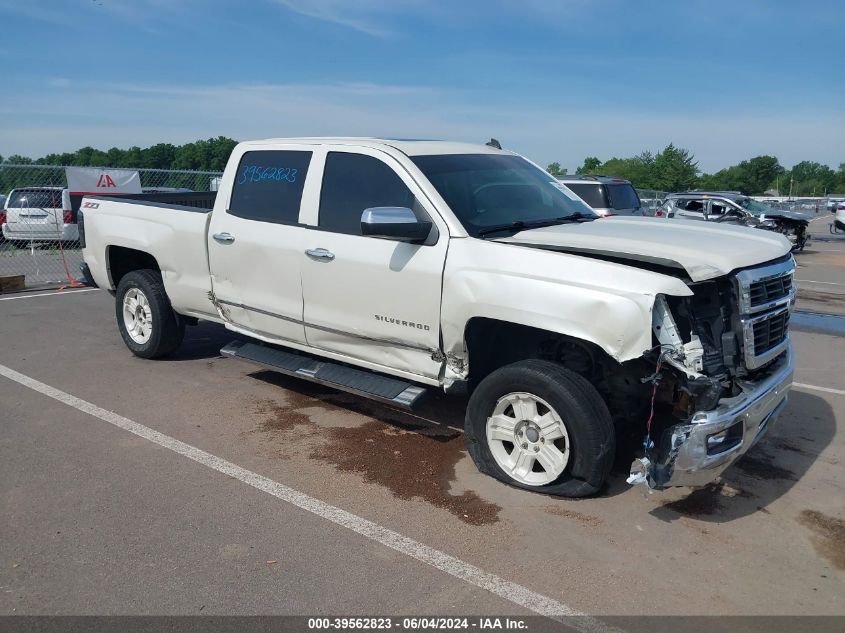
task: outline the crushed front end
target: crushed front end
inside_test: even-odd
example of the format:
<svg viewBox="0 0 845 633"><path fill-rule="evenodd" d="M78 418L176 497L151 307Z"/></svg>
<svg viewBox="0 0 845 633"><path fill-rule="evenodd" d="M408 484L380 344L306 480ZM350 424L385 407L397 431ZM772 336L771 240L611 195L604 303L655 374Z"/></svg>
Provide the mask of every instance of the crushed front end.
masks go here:
<svg viewBox="0 0 845 633"><path fill-rule="evenodd" d="M652 383L652 402L643 455L632 464L629 482L655 488L704 485L715 478L762 437L784 407L794 373L794 358L788 334L788 322L795 299L793 283L794 262L791 256L770 264L742 270L730 276L688 285L695 293L690 297L657 297L653 311L653 329L657 345L647 358L655 363L655 373L643 380Z"/></svg>

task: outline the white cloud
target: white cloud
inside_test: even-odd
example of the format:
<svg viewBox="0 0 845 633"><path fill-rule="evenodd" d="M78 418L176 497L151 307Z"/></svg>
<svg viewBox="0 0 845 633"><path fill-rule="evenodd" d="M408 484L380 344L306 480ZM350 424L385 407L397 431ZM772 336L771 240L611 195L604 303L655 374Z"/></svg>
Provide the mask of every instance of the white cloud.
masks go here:
<svg viewBox="0 0 845 633"><path fill-rule="evenodd" d="M484 142L491 137L543 164L556 160L572 170L589 154L605 159L635 155L644 149L661 150L669 141L693 151L704 170L712 171L758 154L774 154L787 166L801 160L816 160L836 166L842 160L841 147L845 146L845 127L836 113L808 115L669 114L606 109L532 107L503 101L500 95L414 86L359 83L314 85L300 84L262 84L207 86L73 84L63 89L62 99L45 99L43 92L17 93L14 100L0 100L0 155L19 153L35 157L56 151L70 151L89 144L101 148L151 145L158 142L180 143L223 134L238 139L315 135L370 136L431 138Z"/></svg>

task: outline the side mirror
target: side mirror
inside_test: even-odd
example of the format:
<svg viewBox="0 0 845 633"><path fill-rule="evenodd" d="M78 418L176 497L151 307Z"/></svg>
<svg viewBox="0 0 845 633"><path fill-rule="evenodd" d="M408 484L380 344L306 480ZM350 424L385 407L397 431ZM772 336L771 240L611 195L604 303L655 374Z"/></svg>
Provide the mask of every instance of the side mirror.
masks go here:
<svg viewBox="0 0 845 633"><path fill-rule="evenodd" d="M432 222L419 220L410 208L402 207L373 207L363 211L361 219L361 235L407 242L424 242L431 232Z"/></svg>

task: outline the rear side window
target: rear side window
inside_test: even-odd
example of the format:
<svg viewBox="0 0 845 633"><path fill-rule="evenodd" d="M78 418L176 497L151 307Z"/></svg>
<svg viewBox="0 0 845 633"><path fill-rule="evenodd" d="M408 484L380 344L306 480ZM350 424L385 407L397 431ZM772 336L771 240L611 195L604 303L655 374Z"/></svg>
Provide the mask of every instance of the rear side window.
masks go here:
<svg viewBox="0 0 845 633"><path fill-rule="evenodd" d="M607 200L602 186L598 183L565 183L565 185L588 204L591 208L607 208L610 206Z"/></svg>
<svg viewBox="0 0 845 633"><path fill-rule="evenodd" d="M62 208L62 194L61 190L40 189L20 189L12 191L8 203L8 208Z"/></svg>
<svg viewBox="0 0 845 633"><path fill-rule="evenodd" d="M632 185L626 183L624 184L606 185L607 193L610 200L611 208L619 210L640 208L640 200L635 190Z"/></svg>
<svg viewBox="0 0 845 633"><path fill-rule="evenodd" d="M298 222L301 201L304 184L312 153L305 151L272 150L246 152L240 162L236 176L228 212L232 215L253 220L284 224L293 224Z"/></svg>
<svg viewBox="0 0 845 633"><path fill-rule="evenodd" d="M377 207L401 207L414 208L415 197L397 174L385 163L373 157L361 154L338 152L331 152L327 155L322 186L319 213L319 226L333 232L357 235L361 234L360 222L363 211L368 208Z"/></svg>

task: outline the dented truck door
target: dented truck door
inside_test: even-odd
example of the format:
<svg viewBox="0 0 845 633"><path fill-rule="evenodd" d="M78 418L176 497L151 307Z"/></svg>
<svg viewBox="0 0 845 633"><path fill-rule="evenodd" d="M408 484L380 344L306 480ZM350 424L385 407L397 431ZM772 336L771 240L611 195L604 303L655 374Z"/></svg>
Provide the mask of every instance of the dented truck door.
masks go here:
<svg viewBox="0 0 845 633"><path fill-rule="evenodd" d="M420 189L396 159L378 150L345 146L327 146L324 156L325 164L319 203L307 223L312 225L306 250L301 255L305 330L309 346L362 360L373 365L424 377L432 382L437 379L442 365L440 350L440 309L443 271L448 243L446 227ZM362 235L361 216L366 209L386 207L412 209L417 216L430 219L433 228L423 244Z"/></svg>

